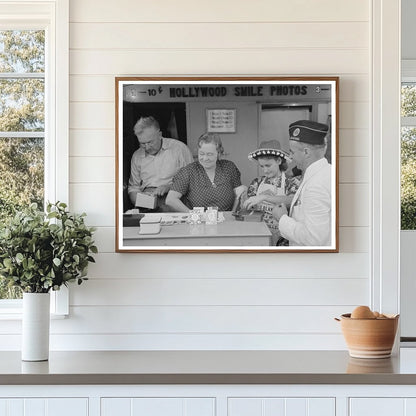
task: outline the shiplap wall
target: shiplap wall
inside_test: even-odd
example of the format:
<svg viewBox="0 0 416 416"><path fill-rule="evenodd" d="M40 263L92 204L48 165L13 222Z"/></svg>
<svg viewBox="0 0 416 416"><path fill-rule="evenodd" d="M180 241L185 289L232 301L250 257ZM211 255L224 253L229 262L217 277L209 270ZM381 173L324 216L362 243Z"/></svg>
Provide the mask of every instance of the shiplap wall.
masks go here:
<svg viewBox="0 0 416 416"><path fill-rule="evenodd" d="M356 304L369 304L370 268L370 198L369 194L370 150L371 21L369 0L302 0L222 1L161 0L152 2L141 0L70 0L70 206L72 210L88 212L88 222L98 228L96 237L100 252L96 257L97 263L90 268L89 281L70 292L70 319L52 321L52 349L344 349L345 345L334 317L351 310ZM307 75L340 76L340 185L340 254L118 254L114 252L115 186L114 77L126 75Z"/></svg>

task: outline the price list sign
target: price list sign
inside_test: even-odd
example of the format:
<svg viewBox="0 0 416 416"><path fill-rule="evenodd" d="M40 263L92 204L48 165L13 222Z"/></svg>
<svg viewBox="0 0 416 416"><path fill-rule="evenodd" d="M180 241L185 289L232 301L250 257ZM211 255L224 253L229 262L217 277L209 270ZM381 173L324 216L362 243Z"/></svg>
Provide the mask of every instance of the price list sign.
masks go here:
<svg viewBox="0 0 416 416"><path fill-rule="evenodd" d="M207 117L207 132L226 133L236 133L236 109L206 109Z"/></svg>

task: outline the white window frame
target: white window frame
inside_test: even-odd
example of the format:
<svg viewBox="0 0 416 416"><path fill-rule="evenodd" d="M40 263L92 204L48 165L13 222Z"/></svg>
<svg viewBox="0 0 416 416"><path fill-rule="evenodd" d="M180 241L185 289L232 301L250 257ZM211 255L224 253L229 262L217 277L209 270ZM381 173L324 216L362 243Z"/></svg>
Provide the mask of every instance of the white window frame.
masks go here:
<svg viewBox="0 0 416 416"><path fill-rule="evenodd" d="M371 111L372 129L372 179L371 184L372 198L371 209L372 221L371 252L371 295L370 304L373 310L377 310L392 314L400 312L400 154L400 70L401 58L400 53L401 13L400 0L372 0L372 86L371 97L372 107Z"/></svg>
<svg viewBox="0 0 416 416"><path fill-rule="evenodd" d="M68 202L69 198L68 149L69 145L69 27L69 0L0 0L0 30L46 30L45 59L45 201L57 201ZM52 291L51 313L56 316L63 316L69 314L69 297L68 290L64 285L60 291ZM8 319L21 316L22 300L0 300L0 319Z"/></svg>

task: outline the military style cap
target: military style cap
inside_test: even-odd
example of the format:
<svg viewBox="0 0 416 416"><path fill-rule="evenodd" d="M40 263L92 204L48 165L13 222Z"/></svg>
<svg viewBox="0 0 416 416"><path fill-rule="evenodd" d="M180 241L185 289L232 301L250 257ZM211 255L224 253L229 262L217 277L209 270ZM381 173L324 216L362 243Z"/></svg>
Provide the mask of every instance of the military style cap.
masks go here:
<svg viewBox="0 0 416 416"><path fill-rule="evenodd" d="M300 120L290 124L289 129L290 140L292 140L307 143L314 145L321 145L325 144L325 138L329 130L328 125L321 123L313 121L307 120Z"/></svg>
<svg viewBox="0 0 416 416"><path fill-rule="evenodd" d="M248 158L251 160L255 160L260 157L265 156L272 156L281 157L288 161L291 161L289 154L285 151L281 149L280 141L276 140L270 140L266 141L262 141L260 144L258 149L254 151L249 153Z"/></svg>

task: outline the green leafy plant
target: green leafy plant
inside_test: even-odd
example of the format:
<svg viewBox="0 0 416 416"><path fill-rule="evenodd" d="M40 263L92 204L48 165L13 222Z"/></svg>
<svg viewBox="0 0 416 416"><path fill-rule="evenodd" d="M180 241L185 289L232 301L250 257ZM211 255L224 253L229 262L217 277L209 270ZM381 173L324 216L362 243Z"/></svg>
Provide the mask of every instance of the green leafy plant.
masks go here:
<svg viewBox="0 0 416 416"><path fill-rule="evenodd" d="M32 204L19 211L0 226L0 275L10 287L17 286L25 292L36 293L48 293L51 289L57 290L63 285L67 286L68 282L75 281L80 284L86 279L87 271L89 262L96 262L90 254L98 252L93 240L94 228L86 226L84 222L85 213L80 215L68 212L66 204L58 202L54 204L49 203L46 208L46 213L38 209L37 204Z"/></svg>

